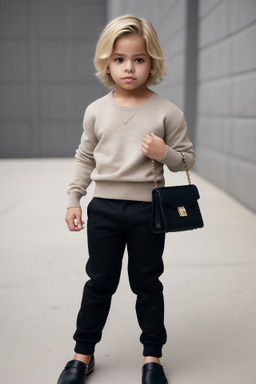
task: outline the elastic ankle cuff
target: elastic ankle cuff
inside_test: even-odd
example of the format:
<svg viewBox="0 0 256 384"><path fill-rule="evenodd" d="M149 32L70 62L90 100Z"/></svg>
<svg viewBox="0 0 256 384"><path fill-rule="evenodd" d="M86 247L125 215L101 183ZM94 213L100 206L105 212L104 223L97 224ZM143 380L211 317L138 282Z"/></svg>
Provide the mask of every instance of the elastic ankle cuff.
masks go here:
<svg viewBox="0 0 256 384"><path fill-rule="evenodd" d="M92 355L94 353L95 347L94 345L85 345L78 343L76 343L74 350L76 353L86 355Z"/></svg>
<svg viewBox="0 0 256 384"><path fill-rule="evenodd" d="M149 356L158 357L158 358L162 357L162 346L152 345L144 345L143 356Z"/></svg>

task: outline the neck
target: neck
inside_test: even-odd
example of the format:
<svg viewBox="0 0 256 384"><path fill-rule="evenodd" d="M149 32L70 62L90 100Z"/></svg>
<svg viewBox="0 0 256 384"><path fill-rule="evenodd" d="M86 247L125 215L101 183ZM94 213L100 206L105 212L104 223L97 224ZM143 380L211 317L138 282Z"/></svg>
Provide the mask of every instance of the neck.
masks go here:
<svg viewBox="0 0 256 384"><path fill-rule="evenodd" d="M136 106L143 103L151 97L153 93L151 90L146 87L144 89L128 90L124 90L120 88L116 87L116 88L113 93L113 96L116 102L121 105L126 106Z"/></svg>

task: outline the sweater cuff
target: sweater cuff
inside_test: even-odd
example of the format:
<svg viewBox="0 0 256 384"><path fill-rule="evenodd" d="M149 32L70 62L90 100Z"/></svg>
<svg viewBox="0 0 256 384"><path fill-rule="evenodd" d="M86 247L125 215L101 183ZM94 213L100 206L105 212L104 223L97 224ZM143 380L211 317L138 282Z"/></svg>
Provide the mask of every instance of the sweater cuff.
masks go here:
<svg viewBox="0 0 256 384"><path fill-rule="evenodd" d="M173 171L178 170L179 170L181 163L182 165L183 160L181 154L175 150L171 148L167 145L167 150L165 156L160 160L158 161L161 163L172 169Z"/></svg>
<svg viewBox="0 0 256 384"><path fill-rule="evenodd" d="M80 193L74 192L73 193L69 193L68 201L68 205L67 208L77 207L81 207L80 202L80 200L82 196Z"/></svg>

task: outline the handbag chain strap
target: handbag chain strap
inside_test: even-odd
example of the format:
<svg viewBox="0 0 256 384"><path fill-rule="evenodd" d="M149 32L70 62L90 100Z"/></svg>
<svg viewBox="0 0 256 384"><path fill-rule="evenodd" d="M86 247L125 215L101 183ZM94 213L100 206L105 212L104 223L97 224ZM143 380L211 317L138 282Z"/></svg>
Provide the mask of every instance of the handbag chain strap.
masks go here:
<svg viewBox="0 0 256 384"><path fill-rule="evenodd" d="M188 182L189 185L191 185L191 181L190 174L188 168L187 162L183 153L182 152L178 152L181 154L184 164L186 175ZM156 160L152 159L152 166L154 182L154 188L158 188L157 179L156 174L155 161Z"/></svg>

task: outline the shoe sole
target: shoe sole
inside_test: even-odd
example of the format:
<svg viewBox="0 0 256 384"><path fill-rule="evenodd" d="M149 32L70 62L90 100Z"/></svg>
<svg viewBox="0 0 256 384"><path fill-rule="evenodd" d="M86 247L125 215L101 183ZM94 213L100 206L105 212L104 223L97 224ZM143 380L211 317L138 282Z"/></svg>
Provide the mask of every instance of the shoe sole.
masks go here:
<svg viewBox="0 0 256 384"><path fill-rule="evenodd" d="M93 365L90 369L89 371L88 369L88 373L87 371L86 376L91 375L89 374L93 373L95 365Z"/></svg>

